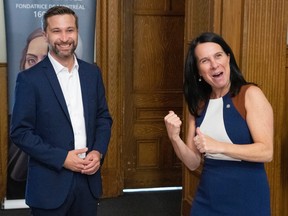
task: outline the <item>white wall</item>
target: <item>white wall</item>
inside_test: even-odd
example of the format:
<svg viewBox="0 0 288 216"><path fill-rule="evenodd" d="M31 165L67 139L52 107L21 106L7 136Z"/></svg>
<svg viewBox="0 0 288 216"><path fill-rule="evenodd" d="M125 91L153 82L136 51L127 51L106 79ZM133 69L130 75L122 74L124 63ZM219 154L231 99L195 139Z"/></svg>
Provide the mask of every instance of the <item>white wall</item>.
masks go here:
<svg viewBox="0 0 288 216"><path fill-rule="evenodd" d="M0 33L1 31L0 38L0 63L5 63L7 62L6 53L6 41L5 30L4 15L4 11L3 0L1 0L0 3Z"/></svg>

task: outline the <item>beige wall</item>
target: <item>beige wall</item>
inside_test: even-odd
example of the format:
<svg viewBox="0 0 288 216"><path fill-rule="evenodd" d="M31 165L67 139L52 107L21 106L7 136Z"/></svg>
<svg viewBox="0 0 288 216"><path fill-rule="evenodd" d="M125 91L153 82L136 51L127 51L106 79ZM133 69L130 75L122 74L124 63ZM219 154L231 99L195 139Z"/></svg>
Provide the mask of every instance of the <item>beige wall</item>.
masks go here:
<svg viewBox="0 0 288 216"><path fill-rule="evenodd" d="M4 15L4 11L3 0L1 0L0 3L0 33L1 31L0 38L0 48L1 46L0 53L0 63L5 63L6 61L6 43L5 30Z"/></svg>

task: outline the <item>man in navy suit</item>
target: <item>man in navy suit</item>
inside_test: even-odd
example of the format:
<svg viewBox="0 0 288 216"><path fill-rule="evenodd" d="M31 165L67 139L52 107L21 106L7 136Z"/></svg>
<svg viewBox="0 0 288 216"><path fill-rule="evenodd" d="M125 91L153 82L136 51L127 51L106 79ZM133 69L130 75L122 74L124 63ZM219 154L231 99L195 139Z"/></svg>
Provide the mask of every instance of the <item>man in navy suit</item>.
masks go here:
<svg viewBox="0 0 288 216"><path fill-rule="evenodd" d="M26 191L26 202L34 216L93 216L97 216L98 199L102 192L102 188L100 168L110 140L112 120L108 109L103 82L99 68L95 65L87 63L77 58L74 53L77 46L78 36L78 19L74 11L66 7L58 6L48 9L43 18L43 28L49 47L48 57L33 67L20 73L17 78L15 94L15 102L12 115L10 134L13 142L20 148L29 155L29 164Z"/></svg>

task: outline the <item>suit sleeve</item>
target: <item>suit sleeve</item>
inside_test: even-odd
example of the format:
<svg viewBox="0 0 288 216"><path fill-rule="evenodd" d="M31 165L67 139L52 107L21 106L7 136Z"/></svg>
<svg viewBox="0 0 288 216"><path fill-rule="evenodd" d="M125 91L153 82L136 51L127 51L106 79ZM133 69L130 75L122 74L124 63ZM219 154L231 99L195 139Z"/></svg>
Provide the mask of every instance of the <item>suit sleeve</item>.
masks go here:
<svg viewBox="0 0 288 216"><path fill-rule="evenodd" d="M11 140L22 150L26 153L34 160L36 160L49 167L56 170L60 170L64 162L68 152L65 150L44 142L40 131L44 129L37 125L37 114L38 110L37 105L37 94L35 85L33 85L33 81L31 81L25 72L20 72L17 78L15 92L15 101L12 113L11 121L10 134Z"/></svg>

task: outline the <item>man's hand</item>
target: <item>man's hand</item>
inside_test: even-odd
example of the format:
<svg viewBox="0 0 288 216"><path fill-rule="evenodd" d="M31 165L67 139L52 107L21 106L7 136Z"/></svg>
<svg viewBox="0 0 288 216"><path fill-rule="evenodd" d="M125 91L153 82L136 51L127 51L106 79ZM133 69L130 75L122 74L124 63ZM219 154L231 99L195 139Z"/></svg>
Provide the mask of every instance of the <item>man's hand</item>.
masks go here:
<svg viewBox="0 0 288 216"><path fill-rule="evenodd" d="M65 168L70 170L74 172L82 172L84 169L87 163L81 158L79 158L78 154L86 153L88 149L89 148L84 148L82 149L72 150L68 152L68 154L64 162L64 166Z"/></svg>
<svg viewBox="0 0 288 216"><path fill-rule="evenodd" d="M82 172L82 174L92 175L96 173L100 167L100 164L101 156L100 152L94 150L90 152L89 152L84 160L84 163L85 165L81 172Z"/></svg>

